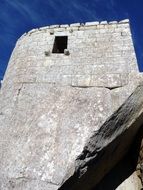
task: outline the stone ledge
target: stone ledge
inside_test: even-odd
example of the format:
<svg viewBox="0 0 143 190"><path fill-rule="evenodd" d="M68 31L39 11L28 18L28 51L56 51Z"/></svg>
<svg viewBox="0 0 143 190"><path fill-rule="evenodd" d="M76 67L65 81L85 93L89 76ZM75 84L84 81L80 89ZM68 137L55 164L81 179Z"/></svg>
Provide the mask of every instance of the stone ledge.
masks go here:
<svg viewBox="0 0 143 190"><path fill-rule="evenodd" d="M129 23L129 20L127 19L123 19L125 20L117 21L100 21L102 22L97 21L93 22L79 23L71 23L70 25L66 24L62 25L64 24L58 25L59 24L55 25L52 25L38 28L30 30L29 32L23 34L20 38L21 39L25 36L29 36L34 33L42 31L46 31L45 32L49 30L50 32L50 29L54 29L52 30L56 29L56 30L60 28L61 30L63 27L63 31L65 31L65 28L71 29L74 28L75 30L79 30L80 28L84 29L83 28L87 29L86 28L88 29L91 26L106 25L116 25Z"/></svg>

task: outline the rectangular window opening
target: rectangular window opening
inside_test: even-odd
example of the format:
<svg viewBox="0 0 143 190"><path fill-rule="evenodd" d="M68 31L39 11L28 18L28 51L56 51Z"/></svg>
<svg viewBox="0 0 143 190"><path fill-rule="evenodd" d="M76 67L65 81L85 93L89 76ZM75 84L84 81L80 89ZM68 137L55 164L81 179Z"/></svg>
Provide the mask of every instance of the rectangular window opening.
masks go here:
<svg viewBox="0 0 143 190"><path fill-rule="evenodd" d="M64 50L67 49L67 45L68 37L66 36L55 36L54 44L53 48L52 53L64 53Z"/></svg>

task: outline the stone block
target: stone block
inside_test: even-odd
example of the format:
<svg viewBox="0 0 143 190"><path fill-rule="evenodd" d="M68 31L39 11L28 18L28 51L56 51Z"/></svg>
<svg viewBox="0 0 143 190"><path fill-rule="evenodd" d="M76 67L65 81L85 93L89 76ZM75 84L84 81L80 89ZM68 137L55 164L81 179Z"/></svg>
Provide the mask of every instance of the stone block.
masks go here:
<svg viewBox="0 0 143 190"><path fill-rule="evenodd" d="M118 23L129 23L129 19L123 19L125 20L122 20Z"/></svg>
<svg viewBox="0 0 143 190"><path fill-rule="evenodd" d="M67 24L63 24L65 25L60 25L61 28L68 28L70 26Z"/></svg>
<svg viewBox="0 0 143 190"><path fill-rule="evenodd" d="M119 22L115 21L110 21L109 24L117 24Z"/></svg>
<svg viewBox="0 0 143 190"><path fill-rule="evenodd" d="M69 25L71 26L69 27L79 27L80 25L80 23L74 23Z"/></svg>
<svg viewBox="0 0 143 190"><path fill-rule="evenodd" d="M59 28L61 26L59 25L51 25L48 27L53 28Z"/></svg>
<svg viewBox="0 0 143 190"><path fill-rule="evenodd" d="M65 49L64 51L64 55L68 55L66 56L70 55L70 53L68 49Z"/></svg>
<svg viewBox="0 0 143 190"><path fill-rule="evenodd" d="M66 31L66 28L62 28L60 27L58 28L54 28L54 32L61 32Z"/></svg>
<svg viewBox="0 0 143 190"><path fill-rule="evenodd" d="M106 21L101 21L100 23L101 25L105 25L109 23Z"/></svg>
<svg viewBox="0 0 143 190"><path fill-rule="evenodd" d="M86 21L85 26L90 26L99 25L99 22L97 21L95 22L87 22Z"/></svg>
<svg viewBox="0 0 143 190"><path fill-rule="evenodd" d="M39 30L46 30L50 28L50 26L46 26L44 27L40 27Z"/></svg>
<svg viewBox="0 0 143 190"><path fill-rule="evenodd" d="M80 87L84 87L82 88L86 87L85 88L91 86L90 85L91 77L90 75L72 75L72 86Z"/></svg>
<svg viewBox="0 0 143 190"><path fill-rule="evenodd" d="M29 34L29 35L33 33L38 31L38 29L33 29L27 33Z"/></svg>

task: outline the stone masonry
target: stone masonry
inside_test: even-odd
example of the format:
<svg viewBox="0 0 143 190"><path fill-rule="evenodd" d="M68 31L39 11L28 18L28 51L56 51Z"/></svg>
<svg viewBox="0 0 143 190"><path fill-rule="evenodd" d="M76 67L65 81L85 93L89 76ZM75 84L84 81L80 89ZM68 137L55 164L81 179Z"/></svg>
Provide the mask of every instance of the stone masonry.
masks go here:
<svg viewBox="0 0 143 190"><path fill-rule="evenodd" d="M98 131L107 118L126 100L136 87L142 80L142 74L139 73L135 54L128 20L124 20L120 22L91 22L83 24L77 23L69 25L56 25L35 29L22 36L18 41L10 59L0 92L0 153L0 190L57 190L61 184L68 170L78 156L82 151L85 144L94 131ZM67 36L67 47L64 53L52 53L55 37L62 37ZM131 180L137 178L136 172L128 179L128 183L124 183L116 189L127 189L127 184L132 184L133 190L139 190L139 186L138 180Z"/></svg>

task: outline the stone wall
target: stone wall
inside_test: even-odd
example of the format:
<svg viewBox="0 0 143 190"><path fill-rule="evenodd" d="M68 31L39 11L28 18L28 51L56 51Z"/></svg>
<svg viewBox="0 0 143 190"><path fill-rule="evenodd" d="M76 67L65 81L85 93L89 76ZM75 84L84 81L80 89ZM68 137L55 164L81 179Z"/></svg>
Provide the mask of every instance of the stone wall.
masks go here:
<svg viewBox="0 0 143 190"><path fill-rule="evenodd" d="M30 31L19 39L15 48L10 65L13 69L9 72L15 72L14 76L14 82L38 82L55 83L60 85L83 86L96 86L115 87L119 87L127 84L129 79L128 74L129 72L138 72L137 63L132 42L129 24L127 20L118 23L114 22L107 23L103 22L99 23L97 22L82 24L71 24L70 26L66 25L45 27ZM53 48L55 36L68 36L68 48L70 55L58 54L51 54ZM51 53L46 57L45 52ZM10 78L10 73L8 75Z"/></svg>
<svg viewBox="0 0 143 190"><path fill-rule="evenodd" d="M41 190L56 190L62 182L69 168L82 150L87 140L93 132L98 130L105 121L126 99L131 94L135 88L142 80L142 75L139 74L128 21L126 20L118 23L114 22L109 23L105 22L100 23L96 22L83 24L76 24L45 27L33 30L22 36L18 41L10 59L9 63L0 93L0 146L1 150L0 155L0 189L5 190ZM55 36L64 36L68 36L68 45L69 55L61 54L52 54L53 47Z"/></svg>

